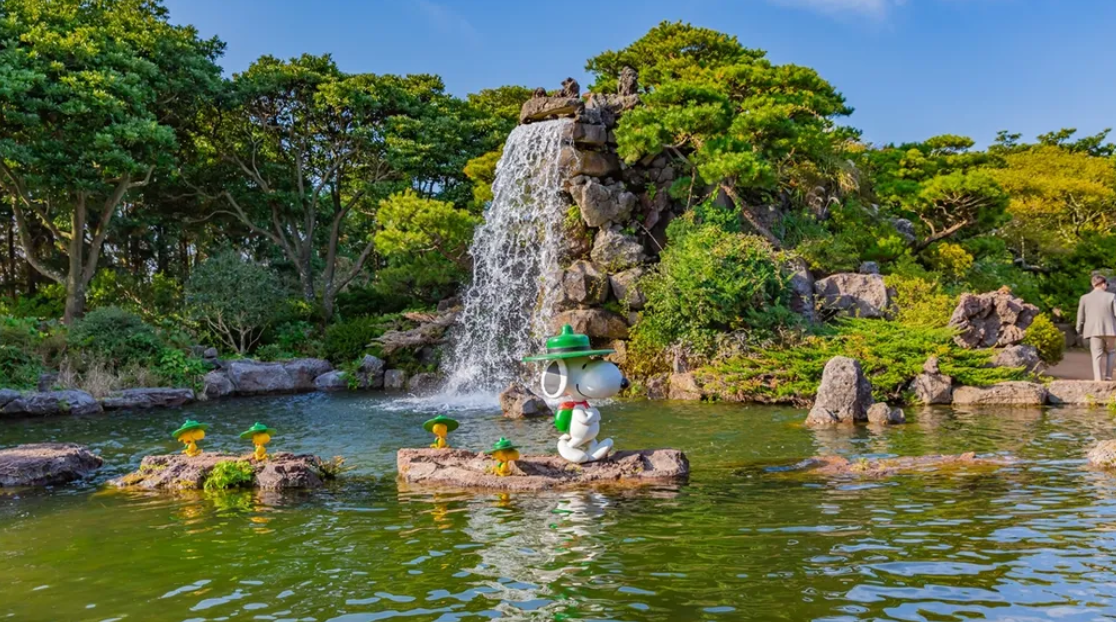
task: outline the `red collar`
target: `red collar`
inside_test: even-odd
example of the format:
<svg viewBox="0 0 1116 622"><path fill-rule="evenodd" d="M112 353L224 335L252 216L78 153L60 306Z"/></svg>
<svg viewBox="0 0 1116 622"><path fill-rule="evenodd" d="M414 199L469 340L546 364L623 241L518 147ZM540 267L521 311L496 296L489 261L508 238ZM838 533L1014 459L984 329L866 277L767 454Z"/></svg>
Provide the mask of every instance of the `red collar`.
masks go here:
<svg viewBox="0 0 1116 622"><path fill-rule="evenodd" d="M587 401L578 401L576 402L572 401L570 402L564 402L560 403L559 408L564 410L565 409L572 409L577 406L580 405L586 408L591 407Z"/></svg>

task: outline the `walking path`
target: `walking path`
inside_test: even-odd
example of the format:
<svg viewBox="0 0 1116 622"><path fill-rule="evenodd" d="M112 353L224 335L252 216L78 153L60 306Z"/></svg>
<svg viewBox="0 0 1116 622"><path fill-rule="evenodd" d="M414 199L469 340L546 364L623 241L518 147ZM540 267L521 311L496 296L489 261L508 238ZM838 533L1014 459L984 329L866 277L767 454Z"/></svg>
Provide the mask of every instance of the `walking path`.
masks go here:
<svg viewBox="0 0 1116 622"><path fill-rule="evenodd" d="M1074 380L1093 380L1091 356L1087 350L1066 350L1063 360L1055 366L1048 369L1045 374L1059 379Z"/></svg>

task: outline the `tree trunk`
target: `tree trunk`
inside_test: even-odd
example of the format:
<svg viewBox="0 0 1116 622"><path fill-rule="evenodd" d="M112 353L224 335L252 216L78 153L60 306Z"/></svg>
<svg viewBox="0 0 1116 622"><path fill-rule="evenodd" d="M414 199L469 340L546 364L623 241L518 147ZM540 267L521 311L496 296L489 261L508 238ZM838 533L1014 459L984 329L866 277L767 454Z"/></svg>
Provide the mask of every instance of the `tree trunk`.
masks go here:
<svg viewBox="0 0 1116 622"><path fill-rule="evenodd" d="M69 245L68 270L65 281L66 293L66 302L63 322L69 326L83 315L85 303L85 296L83 279L84 237L86 222L86 206L84 194L79 194L74 206L71 218L71 239Z"/></svg>

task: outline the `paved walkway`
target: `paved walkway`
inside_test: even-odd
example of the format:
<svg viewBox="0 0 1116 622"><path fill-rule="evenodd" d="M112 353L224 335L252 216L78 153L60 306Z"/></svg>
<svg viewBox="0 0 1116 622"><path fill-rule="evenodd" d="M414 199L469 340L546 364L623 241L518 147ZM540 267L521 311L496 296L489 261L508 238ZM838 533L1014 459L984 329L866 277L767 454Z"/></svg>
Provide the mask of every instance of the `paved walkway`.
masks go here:
<svg viewBox="0 0 1116 622"><path fill-rule="evenodd" d="M1091 356L1087 350L1075 350L1066 350L1063 360L1058 364L1045 372L1046 375L1061 379L1074 380L1093 380Z"/></svg>

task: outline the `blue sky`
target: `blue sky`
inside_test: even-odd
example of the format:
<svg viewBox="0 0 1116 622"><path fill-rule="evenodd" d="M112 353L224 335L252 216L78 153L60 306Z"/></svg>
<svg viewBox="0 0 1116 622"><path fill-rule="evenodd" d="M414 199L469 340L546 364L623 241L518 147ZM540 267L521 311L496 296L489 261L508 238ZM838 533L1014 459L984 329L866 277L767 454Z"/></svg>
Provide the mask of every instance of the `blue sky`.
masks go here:
<svg viewBox="0 0 1116 622"><path fill-rule="evenodd" d="M345 72L441 74L449 90L458 95L504 84L555 87L569 74L587 84L584 61L601 50L623 48L661 20L680 20L734 34L747 46L764 49L774 62L807 65L839 88L856 111L849 120L873 142L918 140L941 133L967 134L984 146L1001 128L1023 133L1025 137L1068 126L1088 134L1116 124L1116 0L600 0L573 3L491 0L166 0L174 22L195 24L204 36L217 35L229 45L223 63L227 72L241 71L263 53L286 58L303 53L331 53Z"/></svg>

